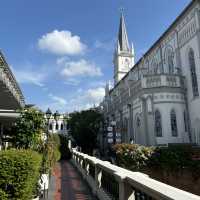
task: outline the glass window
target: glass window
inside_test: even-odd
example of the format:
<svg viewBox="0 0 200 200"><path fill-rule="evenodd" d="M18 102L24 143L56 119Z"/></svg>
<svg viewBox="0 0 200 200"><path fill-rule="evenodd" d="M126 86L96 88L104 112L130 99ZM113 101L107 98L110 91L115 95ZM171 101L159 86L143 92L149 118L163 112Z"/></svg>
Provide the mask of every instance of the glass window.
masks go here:
<svg viewBox="0 0 200 200"><path fill-rule="evenodd" d="M137 117L137 121L136 121L138 129L140 127L141 123L140 119L141 118Z"/></svg>
<svg viewBox="0 0 200 200"><path fill-rule="evenodd" d="M49 125L49 130L52 130L52 124Z"/></svg>
<svg viewBox="0 0 200 200"><path fill-rule="evenodd" d="M63 130L63 124L61 124L61 130Z"/></svg>
<svg viewBox="0 0 200 200"><path fill-rule="evenodd" d="M184 116L184 124L185 132L189 131L188 130L187 119L186 112L185 110L183 114Z"/></svg>
<svg viewBox="0 0 200 200"><path fill-rule="evenodd" d="M176 114L174 110L172 110L170 114L171 124L171 126L172 136L177 137L178 135L177 125Z"/></svg>
<svg viewBox="0 0 200 200"><path fill-rule="evenodd" d="M196 71L195 61L193 48L192 50L191 48L189 51L189 56L188 54L189 58L189 64L191 76L192 88L193 92L193 96L195 97L199 96L198 85Z"/></svg>
<svg viewBox="0 0 200 200"><path fill-rule="evenodd" d="M161 115L159 111L157 109L155 112L155 131L156 137L162 137L162 124Z"/></svg>

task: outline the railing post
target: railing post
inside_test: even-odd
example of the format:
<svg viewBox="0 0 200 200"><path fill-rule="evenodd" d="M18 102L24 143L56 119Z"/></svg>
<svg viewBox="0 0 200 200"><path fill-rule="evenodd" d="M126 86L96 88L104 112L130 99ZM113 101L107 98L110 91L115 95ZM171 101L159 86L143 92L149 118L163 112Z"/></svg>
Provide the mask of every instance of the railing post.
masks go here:
<svg viewBox="0 0 200 200"><path fill-rule="evenodd" d="M130 187L131 186L127 184L125 179L122 179L119 183L119 200L135 200L135 195L134 190Z"/></svg>
<svg viewBox="0 0 200 200"><path fill-rule="evenodd" d="M115 173L116 180L118 181L119 187L119 200L135 200L135 192L131 186L127 183L126 178L126 177L123 172L117 172L119 173Z"/></svg>
<svg viewBox="0 0 200 200"><path fill-rule="evenodd" d="M100 169L96 164L95 167L95 182L97 189L101 187L101 183L102 173L101 167Z"/></svg>

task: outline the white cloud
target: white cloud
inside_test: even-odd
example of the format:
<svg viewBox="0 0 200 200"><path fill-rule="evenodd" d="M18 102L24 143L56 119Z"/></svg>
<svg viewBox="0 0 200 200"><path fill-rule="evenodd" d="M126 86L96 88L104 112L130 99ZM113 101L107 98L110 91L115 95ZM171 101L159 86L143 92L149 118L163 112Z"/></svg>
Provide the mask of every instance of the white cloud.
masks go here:
<svg viewBox="0 0 200 200"><path fill-rule="evenodd" d="M112 51L115 45L114 44L115 39L111 39L113 40L104 41L96 40L94 44L94 48L98 49L102 49L108 51Z"/></svg>
<svg viewBox="0 0 200 200"><path fill-rule="evenodd" d="M66 56L62 57L61 57L56 60L56 64L58 65L62 65L66 63L64 62L70 61L70 58Z"/></svg>
<svg viewBox="0 0 200 200"><path fill-rule="evenodd" d="M101 102L105 94L105 89L102 87L98 87L100 88L91 89L87 90L86 95L86 100L90 101L88 102L93 102L95 104L100 102L100 100Z"/></svg>
<svg viewBox="0 0 200 200"><path fill-rule="evenodd" d="M74 77L78 76L85 77L89 76L90 77L101 76L102 74L101 69L94 64L94 63L86 61L87 60L82 59L78 61L66 61L64 64L64 68L61 72L61 74L67 78L72 77Z"/></svg>
<svg viewBox="0 0 200 200"><path fill-rule="evenodd" d="M76 96L70 100L68 106L69 106L68 109L70 109L69 112L71 111L78 110L83 110L88 109L94 106L94 105L98 105L102 100L105 94L105 91L103 87L99 87L97 88L89 89L85 91L83 90L78 90L77 96Z"/></svg>
<svg viewBox="0 0 200 200"><path fill-rule="evenodd" d="M69 78L63 83L67 85L75 86L79 85L80 81L80 80L72 78Z"/></svg>
<svg viewBox="0 0 200 200"><path fill-rule="evenodd" d="M54 95L50 93L48 96L56 103L61 106L63 106L67 104L67 102L64 98Z"/></svg>
<svg viewBox="0 0 200 200"><path fill-rule="evenodd" d="M48 107L52 110L57 110L62 113L65 112L70 112L83 110L91 108L95 105L97 106L102 100L104 96L105 92L103 87L99 87L97 88L92 88L85 90L81 88L79 88L74 94L72 98L71 94L67 99L65 99L62 97L51 94L51 93L48 95L51 100L50 102L45 104L39 106L45 111L46 111Z"/></svg>
<svg viewBox="0 0 200 200"><path fill-rule="evenodd" d="M41 37L38 41L38 45L39 49L48 51L49 52L58 55L73 55L82 54L84 53L86 49L86 45L81 42L80 37L76 35L71 35L73 34L69 31L65 30L61 31L55 30L54 31L46 34Z"/></svg>
<svg viewBox="0 0 200 200"><path fill-rule="evenodd" d="M21 83L29 84L33 84L38 86L43 87L44 85L43 81L45 80L46 76L42 73L31 71L26 70L26 71L24 70L22 71L14 69L14 73L18 82Z"/></svg>

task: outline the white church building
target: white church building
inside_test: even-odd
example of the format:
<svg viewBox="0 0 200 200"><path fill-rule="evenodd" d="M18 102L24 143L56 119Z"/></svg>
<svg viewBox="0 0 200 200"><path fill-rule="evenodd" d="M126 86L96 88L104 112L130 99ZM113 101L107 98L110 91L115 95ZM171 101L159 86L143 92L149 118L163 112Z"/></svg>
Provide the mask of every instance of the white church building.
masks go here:
<svg viewBox="0 0 200 200"><path fill-rule="evenodd" d="M134 63L134 51L133 46L129 42L123 14L121 16L117 43L114 54L114 88L107 84L105 97L102 104L105 118L109 125L112 121L116 121L115 129L116 133L120 133L122 138L122 142L129 142L131 137L135 143L146 145L166 145L172 143L189 143L200 144L200 0L193 0L184 10L158 40L150 48L137 63Z"/></svg>

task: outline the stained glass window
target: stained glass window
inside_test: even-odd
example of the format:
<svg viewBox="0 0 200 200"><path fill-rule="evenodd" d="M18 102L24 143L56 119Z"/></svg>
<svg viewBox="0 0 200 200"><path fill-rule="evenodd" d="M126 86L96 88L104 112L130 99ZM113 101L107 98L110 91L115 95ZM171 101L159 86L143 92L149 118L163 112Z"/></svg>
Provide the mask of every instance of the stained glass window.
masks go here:
<svg viewBox="0 0 200 200"><path fill-rule="evenodd" d="M172 136L177 137L178 135L177 125L176 114L174 110L172 110L170 114L171 124L171 126Z"/></svg>
<svg viewBox="0 0 200 200"><path fill-rule="evenodd" d="M155 131L156 137L162 137L162 121L160 112L157 110L155 112Z"/></svg>
<svg viewBox="0 0 200 200"><path fill-rule="evenodd" d="M169 71L170 74L173 74L174 72L174 64L173 59L174 57L173 52L170 48L168 51L167 59Z"/></svg>
<svg viewBox="0 0 200 200"><path fill-rule="evenodd" d="M195 97L199 96L198 85L196 71L195 60L194 53L193 49L190 49L189 52L189 56L188 54L189 60L189 64L191 76L192 88L193 92L193 96Z"/></svg>

